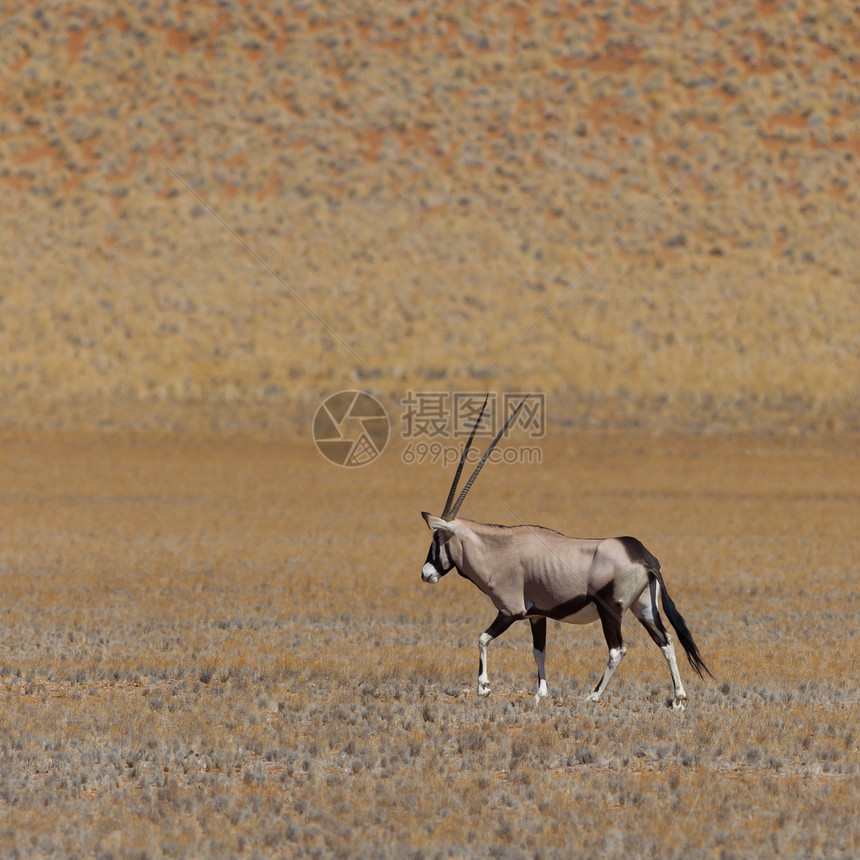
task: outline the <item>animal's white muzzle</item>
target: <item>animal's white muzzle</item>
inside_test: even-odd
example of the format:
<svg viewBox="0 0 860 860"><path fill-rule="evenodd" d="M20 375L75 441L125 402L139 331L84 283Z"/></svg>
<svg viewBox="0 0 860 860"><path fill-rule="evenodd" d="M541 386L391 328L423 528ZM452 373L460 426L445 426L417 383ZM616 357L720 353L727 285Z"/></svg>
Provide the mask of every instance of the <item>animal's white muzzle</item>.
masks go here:
<svg viewBox="0 0 860 860"><path fill-rule="evenodd" d="M426 583L438 583L439 579L439 573L435 567L435 566L428 562L422 566L422 580Z"/></svg>

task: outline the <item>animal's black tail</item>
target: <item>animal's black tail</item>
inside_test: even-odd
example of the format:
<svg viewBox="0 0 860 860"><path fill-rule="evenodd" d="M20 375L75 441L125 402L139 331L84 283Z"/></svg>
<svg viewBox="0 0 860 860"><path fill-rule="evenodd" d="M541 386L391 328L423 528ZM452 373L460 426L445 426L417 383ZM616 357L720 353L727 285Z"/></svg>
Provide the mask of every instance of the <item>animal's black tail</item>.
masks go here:
<svg viewBox="0 0 860 860"><path fill-rule="evenodd" d="M652 571L658 580L661 588L663 608L669 621L676 632L679 641L683 647L689 662L692 667L700 677L704 677L703 672L707 673L710 677L714 677L703 660L684 619L677 609L666 588L658 563Z"/></svg>

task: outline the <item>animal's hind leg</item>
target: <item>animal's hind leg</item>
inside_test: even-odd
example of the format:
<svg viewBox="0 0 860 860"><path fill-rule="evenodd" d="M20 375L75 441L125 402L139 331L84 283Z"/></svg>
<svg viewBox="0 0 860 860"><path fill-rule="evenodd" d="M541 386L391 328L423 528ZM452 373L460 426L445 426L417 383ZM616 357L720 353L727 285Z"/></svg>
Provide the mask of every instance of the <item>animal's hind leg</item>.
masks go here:
<svg viewBox="0 0 860 860"><path fill-rule="evenodd" d="M587 697L587 701L598 701L605 690L614 673L627 651L623 643L621 628L622 609L614 601L610 603L603 601L598 603L597 609L609 651L609 657L605 671L594 691Z"/></svg>
<svg viewBox="0 0 860 860"><path fill-rule="evenodd" d="M684 710L683 701L686 697L686 693L682 684L679 672L672 638L665 628L658 610L659 583L652 577L647 588L631 608L636 618L640 621L664 655L670 670L674 691L672 706L675 710Z"/></svg>
<svg viewBox="0 0 860 860"><path fill-rule="evenodd" d="M536 702L547 695L547 690L545 669L546 647L546 618L542 617L530 618L533 641L533 652L537 667L538 677L538 689L535 698Z"/></svg>
<svg viewBox="0 0 860 860"><path fill-rule="evenodd" d="M495 638L503 633L518 619L514 616L499 612L494 621L479 638L479 658L478 695L483 696L489 695L490 689L487 667L487 645Z"/></svg>

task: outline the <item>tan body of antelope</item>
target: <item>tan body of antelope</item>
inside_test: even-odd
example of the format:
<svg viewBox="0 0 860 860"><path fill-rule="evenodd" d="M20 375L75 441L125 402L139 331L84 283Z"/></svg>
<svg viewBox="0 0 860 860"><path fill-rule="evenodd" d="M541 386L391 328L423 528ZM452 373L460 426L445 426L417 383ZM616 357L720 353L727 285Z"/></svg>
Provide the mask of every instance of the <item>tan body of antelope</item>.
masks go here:
<svg viewBox="0 0 860 860"><path fill-rule="evenodd" d="M538 678L537 700L547 694L545 667L546 643L546 619L582 624L600 620L609 651L607 667L589 699L598 701L627 650L622 638L622 617L629 609L648 632L668 662L673 684L672 707L682 709L686 694L680 678L672 639L663 625L659 610L660 600L693 669L701 676L708 670L684 620L666 591L659 563L637 538L574 539L540 526L502 526L479 523L455 516L488 456L522 406L522 401L485 453L456 502L452 504L462 468L483 413L482 409L462 456L441 518L422 513L434 536L422 572L422 580L434 583L454 568L490 598L499 613L479 639L478 694L488 695L487 644L519 620L530 619Z"/></svg>

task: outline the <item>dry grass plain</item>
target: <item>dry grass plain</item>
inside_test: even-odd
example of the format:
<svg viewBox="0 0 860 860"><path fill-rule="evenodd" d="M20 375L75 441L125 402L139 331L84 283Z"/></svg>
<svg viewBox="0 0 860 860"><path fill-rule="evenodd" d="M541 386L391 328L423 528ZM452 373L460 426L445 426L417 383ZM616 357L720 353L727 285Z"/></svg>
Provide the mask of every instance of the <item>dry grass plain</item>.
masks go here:
<svg viewBox="0 0 860 860"><path fill-rule="evenodd" d="M0 857L352 856L849 857L859 855L857 715L860 332L858 208L860 26L843 3L514 2L165 2L48 4L29 0L0 5L0 307ZM418 581L429 537L418 511L441 506L451 473L403 463L395 447L362 471L327 465L307 442L313 413L323 397L345 388L369 389L394 414L408 390L542 391L552 412L542 465L489 468L467 502L467 515L510 523L511 514L579 535L635 533L661 559L668 584L718 679L704 683L685 671L691 704L683 715L667 710L668 674L649 639L628 628L629 654L599 706L582 704L606 659L598 629L550 628L549 701L534 707L530 635L516 627L491 648L492 698L475 698L476 638L493 616L488 602L458 578L431 589Z"/></svg>
<svg viewBox="0 0 860 860"><path fill-rule="evenodd" d="M580 535L634 533L660 557L668 585L717 679L705 683L683 668L689 705L681 715L668 709L669 679L662 658L642 631L625 626L630 652L600 705L583 703L605 661L599 629L550 625L547 700L536 708L530 638L525 624L491 645L492 696L484 702L475 696L476 638L495 613L484 597L457 576L426 587L418 575L430 537L418 511L440 507L451 476L437 467L404 465L395 446L363 470L334 468L308 446L259 435L6 434L0 447L0 566L4 589L0 626L0 854L9 857L763 857L853 857L860 853L857 654L860 649L857 576L860 464L856 437L724 437L552 434L544 441L542 466L488 466L466 504L468 515L509 523L511 514Z"/></svg>

